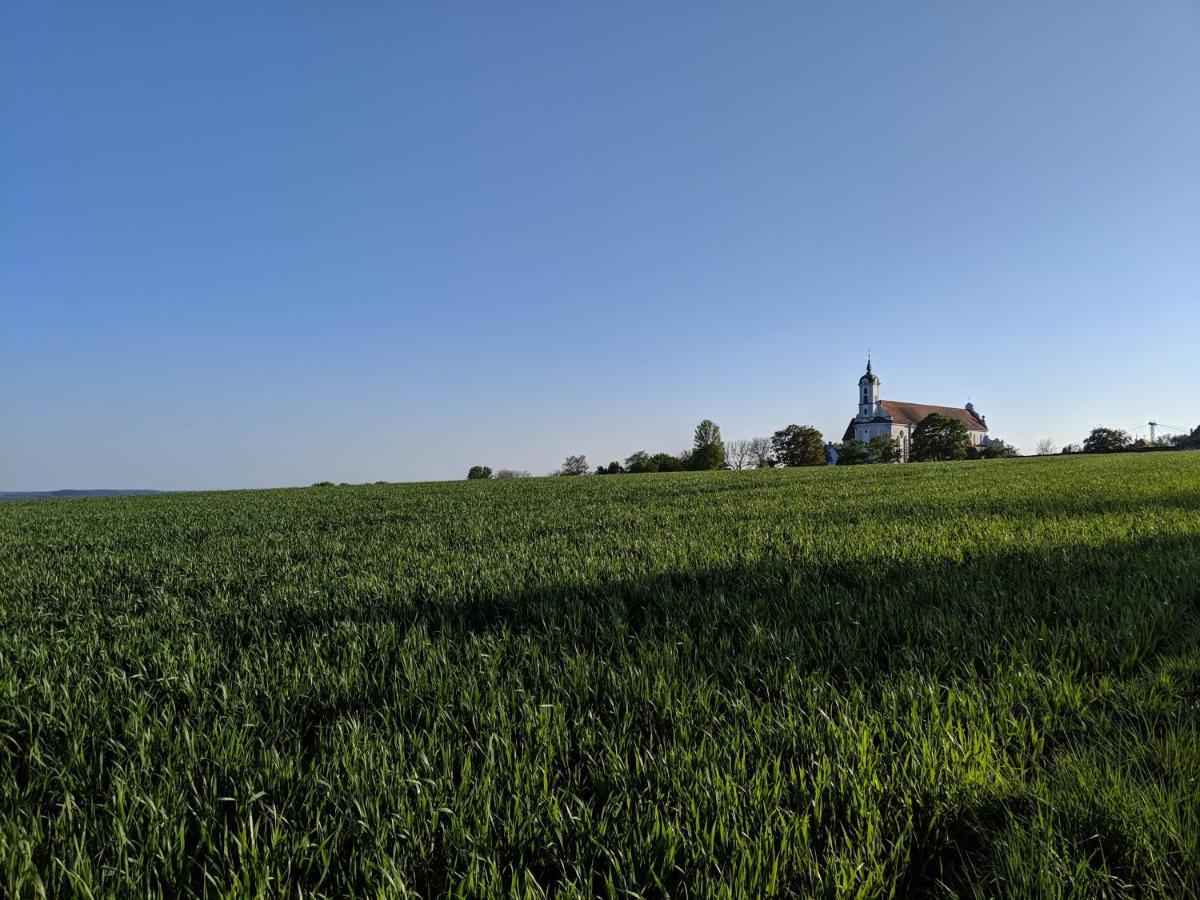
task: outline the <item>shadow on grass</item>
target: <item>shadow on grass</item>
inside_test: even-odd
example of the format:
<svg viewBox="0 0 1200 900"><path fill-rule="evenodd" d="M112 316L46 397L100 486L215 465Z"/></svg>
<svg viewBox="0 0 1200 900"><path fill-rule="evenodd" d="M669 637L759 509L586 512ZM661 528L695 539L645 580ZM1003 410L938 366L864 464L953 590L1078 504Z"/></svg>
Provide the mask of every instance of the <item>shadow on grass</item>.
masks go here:
<svg viewBox="0 0 1200 900"><path fill-rule="evenodd" d="M522 637L600 655L625 656L667 644L690 647L705 676L737 675L749 667L759 670L776 654L800 661L802 668L861 682L907 668L931 674L987 676L999 662L1025 660L1035 665L1054 659L1080 674L1126 674L1154 655L1194 645L1200 598L1200 536L1159 536L1090 546L980 553L916 566L902 560L866 564L819 561L780 554L742 565L586 581L545 583L450 596L257 606L211 622L223 639L249 648L267 639L294 645L347 627L356 630L385 626L420 630L432 639L462 642L484 634Z"/></svg>
<svg viewBox="0 0 1200 900"><path fill-rule="evenodd" d="M520 650L555 659L586 652L617 668L674 653L680 678L703 679L770 699L788 676L818 672L823 680L873 687L899 672L918 672L931 678L991 678L1004 667L1057 665L1077 674L1130 674L1167 655L1200 648L1200 535L1162 535L1095 545L978 552L917 566L901 559L861 563L818 560L784 551L738 564L587 580L545 581L410 599L350 595L338 601L220 603L198 611L231 661L261 652L352 644L385 676L410 647L394 639L398 632L459 648L474 640L516 641ZM1013 829L1029 831L1036 809L1023 795L982 801L933 826L925 843L916 843L902 881L902 894L971 893L975 873L992 873ZM406 725L399 717L418 714L418 703L391 703L383 678L356 680L352 669L329 667L348 676L343 695L263 695L262 717L280 727L275 734L300 740L300 772L322 754L322 738L349 716L365 720L385 709L393 730L420 729L418 719ZM1109 870L1136 880L1133 841L1122 823L1098 808L1072 811L1067 836L1105 859ZM553 883L561 864L531 828L528 843L494 848L494 852ZM354 829L338 832L334 883L367 892L362 874L351 867ZM431 891L451 885L457 850L435 848L418 877ZM671 724L638 719L643 710L624 708L633 735L669 734ZM136 688L168 702L168 681L142 678ZM179 885L200 891L200 864L181 865ZM222 834L234 829L243 810L221 807L217 822ZM580 795L601 807L609 787L596 779ZM823 828L835 835L843 813L831 804ZM300 823L308 813L303 794L287 814ZM188 819L187 846L198 844L197 817ZM932 801L924 811L914 798L914 815L934 816ZM92 788L97 797L107 794L106 774ZM563 769L582 769L587 761L567 759ZM435 839L449 842L452 836L439 826ZM312 887L326 876L308 875ZM211 763L193 763L202 773Z"/></svg>

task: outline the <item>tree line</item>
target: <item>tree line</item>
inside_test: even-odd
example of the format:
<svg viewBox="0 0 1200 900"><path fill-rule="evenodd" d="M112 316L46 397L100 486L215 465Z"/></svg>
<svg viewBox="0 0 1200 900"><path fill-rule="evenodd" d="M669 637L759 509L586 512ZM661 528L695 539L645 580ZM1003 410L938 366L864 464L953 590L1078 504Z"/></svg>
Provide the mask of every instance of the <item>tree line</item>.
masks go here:
<svg viewBox="0 0 1200 900"><path fill-rule="evenodd" d="M691 447L678 453L635 451L625 458L592 468L585 454L569 455L552 475L567 477L735 469L823 466L830 463L829 446L833 446L838 466L899 462L903 458L899 440L880 435L866 442L851 440L828 446L821 432L813 426L791 424L767 436L724 441L719 426L707 418L696 426ZM999 440L978 448L971 445L968 431L963 423L934 412L914 429L910 461L941 461L974 458L992 458L1018 455L1016 449ZM528 472L503 469L494 475L489 467L476 465L468 473L468 479L528 477Z"/></svg>
<svg viewBox="0 0 1200 900"><path fill-rule="evenodd" d="M676 454L643 450L634 451L622 462L617 460L595 467L594 474L603 475L782 467L826 464L825 444L820 431L810 426L790 425L769 437L757 437L724 442L718 425L706 418L696 426L691 447ZM587 475L591 470L583 456L570 456L554 475Z"/></svg>
<svg viewBox="0 0 1200 900"><path fill-rule="evenodd" d="M887 464L902 461L903 453L898 439L880 434L866 442L854 439L827 446L821 432L811 425L791 425L765 436L723 442L719 426L705 418L695 429L692 447L678 453L635 451L625 458L592 468L584 454L568 456L560 468L550 474L557 476L614 475L709 470L825 466L834 455L837 465ZM933 412L914 427L908 461L925 462L1019 457L1018 449L996 438L981 446L971 444L968 428L961 421ZM1200 425L1191 434L1159 439L1152 444L1146 441L1135 442L1124 430L1095 427L1081 445L1067 444L1060 453L1103 453L1147 450L1200 449ZM491 468L477 465L469 470L467 479L514 478L531 477L528 471L502 469L493 474ZM1052 439L1047 438L1037 442L1035 455L1049 455L1058 452Z"/></svg>
<svg viewBox="0 0 1200 900"><path fill-rule="evenodd" d="M1088 453L1140 452L1164 450L1177 450L1200 449L1200 425L1187 434L1178 434L1170 437L1162 436L1152 442L1145 439L1136 440L1124 430L1120 429L1098 426L1091 431L1081 444L1067 444L1059 452L1063 454ZM1050 455L1056 452L1054 442L1049 439L1043 439L1036 444L1037 455Z"/></svg>
<svg viewBox="0 0 1200 900"><path fill-rule="evenodd" d="M524 470L506 469L501 469L494 473L490 467L477 465L471 467L468 472L467 479L471 480L492 479L490 478L503 479L526 478L531 477L531 473Z"/></svg>

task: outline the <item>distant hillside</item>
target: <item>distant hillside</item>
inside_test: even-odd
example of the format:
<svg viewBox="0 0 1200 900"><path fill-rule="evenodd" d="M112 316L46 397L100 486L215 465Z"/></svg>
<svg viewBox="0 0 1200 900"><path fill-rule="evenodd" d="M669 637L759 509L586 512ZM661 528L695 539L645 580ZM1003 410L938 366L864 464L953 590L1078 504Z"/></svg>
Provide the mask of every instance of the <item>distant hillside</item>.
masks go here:
<svg viewBox="0 0 1200 900"><path fill-rule="evenodd" d="M102 497L132 495L146 495L160 493L160 491L147 489L65 489L52 491L32 492L6 492L0 491L0 501L8 501L42 499L62 499L86 497Z"/></svg>

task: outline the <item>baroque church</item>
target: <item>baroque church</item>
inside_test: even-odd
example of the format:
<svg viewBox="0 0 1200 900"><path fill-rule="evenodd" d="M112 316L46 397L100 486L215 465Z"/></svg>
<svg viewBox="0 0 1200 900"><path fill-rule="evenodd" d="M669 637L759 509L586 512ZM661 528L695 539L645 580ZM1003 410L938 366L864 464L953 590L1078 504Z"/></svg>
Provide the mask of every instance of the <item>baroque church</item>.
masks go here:
<svg viewBox="0 0 1200 900"><path fill-rule="evenodd" d="M903 461L908 461L913 432L918 424L931 413L938 413L961 422L966 426L972 447L983 447L989 443L986 418L978 413L970 401L962 408L884 400L880 398L881 380L874 374L868 357L866 372L859 380L858 413L850 422L843 436L843 441L856 439L865 442L876 436L890 436L898 441Z"/></svg>

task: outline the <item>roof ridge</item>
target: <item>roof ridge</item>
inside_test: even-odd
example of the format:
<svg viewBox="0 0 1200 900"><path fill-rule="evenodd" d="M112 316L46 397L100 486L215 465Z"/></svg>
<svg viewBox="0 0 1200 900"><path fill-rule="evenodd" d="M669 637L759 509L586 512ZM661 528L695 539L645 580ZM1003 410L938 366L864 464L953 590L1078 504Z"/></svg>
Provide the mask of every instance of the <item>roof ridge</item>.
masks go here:
<svg viewBox="0 0 1200 900"><path fill-rule="evenodd" d="M915 406L934 406L944 408L948 408L967 411L965 406L955 406L942 404L919 403L910 401L888 400L881 400L880 403L897 403Z"/></svg>

